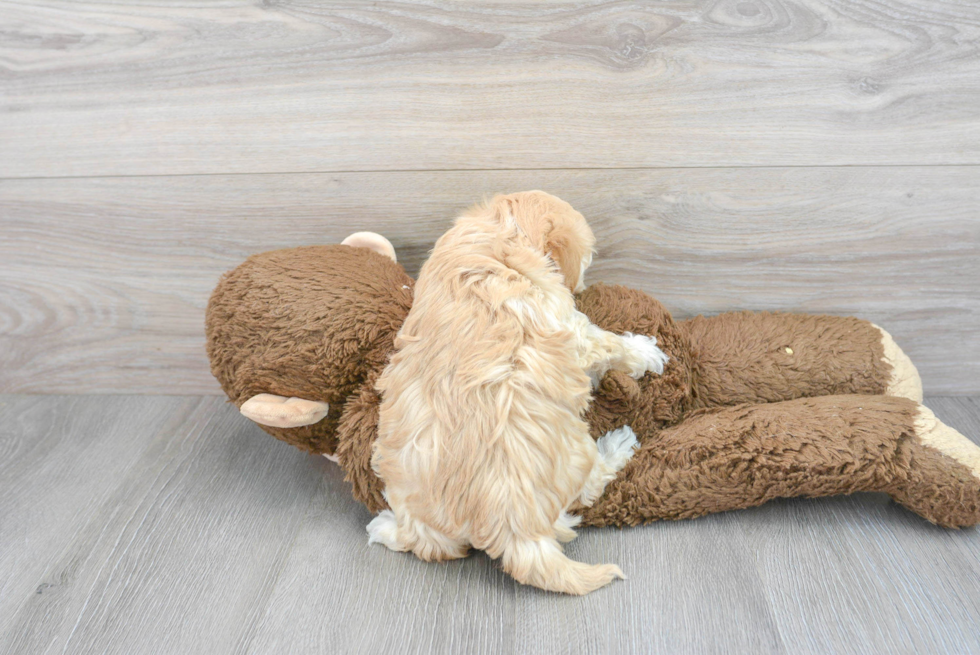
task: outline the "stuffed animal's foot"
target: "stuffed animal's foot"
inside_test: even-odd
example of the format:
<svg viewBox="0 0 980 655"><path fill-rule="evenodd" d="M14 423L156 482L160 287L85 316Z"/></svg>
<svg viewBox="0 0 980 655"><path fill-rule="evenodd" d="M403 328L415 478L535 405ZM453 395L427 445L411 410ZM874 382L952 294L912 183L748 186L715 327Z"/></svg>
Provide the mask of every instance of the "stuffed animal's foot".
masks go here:
<svg viewBox="0 0 980 655"><path fill-rule="evenodd" d="M393 261L397 262L396 252L393 246L388 239L379 234L371 232L358 232L350 235L340 243L346 246L366 248L389 258Z"/></svg>
<svg viewBox="0 0 980 655"><path fill-rule="evenodd" d="M922 383L918 372L911 360L900 348L889 333L877 325L872 324L881 334L881 344L884 350L883 360L890 365L891 369L890 377L886 384L885 395L907 398L919 403L923 401L923 394Z"/></svg>
<svg viewBox="0 0 980 655"><path fill-rule="evenodd" d="M907 459L907 472L899 476L892 495L895 500L930 521L945 527L965 527L980 523L980 447L954 429L944 424L926 406L919 406L913 429L916 439L902 456Z"/></svg>
<svg viewBox="0 0 980 655"><path fill-rule="evenodd" d="M928 407L920 406L918 415L915 422L916 434L924 444L938 450L968 468L973 476L980 481L980 448L972 441L954 429L941 422Z"/></svg>
<svg viewBox="0 0 980 655"><path fill-rule="evenodd" d="M617 473L629 462L639 445L634 432L630 427L625 426L604 435L597 441L597 445L599 457L592 470L579 498L580 505L590 507L603 492L607 484L615 478Z"/></svg>
<svg viewBox="0 0 980 655"><path fill-rule="evenodd" d="M307 400L293 397L289 398L277 395L264 393L252 397L245 401L240 408L240 412L249 419L266 426L284 428L297 427L311 425L320 421L326 416L329 410L329 403Z"/></svg>

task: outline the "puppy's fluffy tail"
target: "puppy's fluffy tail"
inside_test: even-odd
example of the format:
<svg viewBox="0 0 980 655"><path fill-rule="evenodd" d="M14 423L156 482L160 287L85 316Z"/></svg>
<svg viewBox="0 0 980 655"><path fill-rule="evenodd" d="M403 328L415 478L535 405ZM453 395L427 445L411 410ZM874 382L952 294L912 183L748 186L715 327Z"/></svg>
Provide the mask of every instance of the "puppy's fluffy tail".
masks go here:
<svg viewBox="0 0 980 655"><path fill-rule="evenodd" d="M559 543L553 539L542 539L537 541L517 541L504 551L502 561L504 570L520 582L547 590L577 595L583 595L608 584L617 578L626 579L618 566L610 564L590 565L574 561L565 556Z"/></svg>

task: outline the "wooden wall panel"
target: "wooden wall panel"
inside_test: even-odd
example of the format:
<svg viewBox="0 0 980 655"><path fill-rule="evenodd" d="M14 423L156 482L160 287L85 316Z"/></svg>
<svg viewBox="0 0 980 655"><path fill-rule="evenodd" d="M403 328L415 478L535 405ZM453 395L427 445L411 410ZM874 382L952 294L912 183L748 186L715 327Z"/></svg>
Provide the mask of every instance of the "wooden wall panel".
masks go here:
<svg viewBox="0 0 980 655"><path fill-rule="evenodd" d="M980 393L980 291L980 187L975 167L674 169L625 171L494 171L195 176L0 181L0 392L218 393L204 355L203 314L209 294L220 275L253 253L275 248L337 242L354 230L384 232L394 243L403 262L414 275L433 241L463 207L491 192L542 188L566 198L584 213L596 230L600 253L586 280L630 284L656 296L680 316L740 309L766 309L859 315L888 328L921 369L928 394Z"/></svg>
<svg viewBox="0 0 980 655"><path fill-rule="evenodd" d="M266 2L115 3L42 0L29 3L0 0L0 177L383 170L670 167L674 166L980 164L980 55L980 4L915 0L714 0L527 2L329 2L309 0Z"/></svg>

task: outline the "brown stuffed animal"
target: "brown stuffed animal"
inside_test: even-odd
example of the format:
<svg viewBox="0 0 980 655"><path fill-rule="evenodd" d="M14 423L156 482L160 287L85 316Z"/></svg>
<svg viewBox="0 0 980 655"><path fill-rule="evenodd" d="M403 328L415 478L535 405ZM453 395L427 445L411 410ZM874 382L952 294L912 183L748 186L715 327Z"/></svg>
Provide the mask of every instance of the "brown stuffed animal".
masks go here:
<svg viewBox="0 0 980 655"><path fill-rule="evenodd" d="M587 416L594 437L629 424L642 446L592 507L580 510L583 525L635 525L661 519L679 519L757 505L777 497L822 496L863 491L881 491L928 520L946 527L970 526L980 521L980 447L939 421L921 402L921 384L914 366L885 331L860 319L776 313L734 313L676 322L658 301L634 289L598 284L577 297L578 308L604 330L652 335L671 358L663 374L635 380L614 371L603 379ZM373 387L393 348L394 337L411 307L413 281L396 262L393 247L380 235L357 233L340 245L296 248L257 254L221 278L207 309L207 345L212 371L233 403L270 434L301 449L329 456L343 466L356 498L374 512L385 508L381 482L369 466L377 428L379 398Z"/></svg>

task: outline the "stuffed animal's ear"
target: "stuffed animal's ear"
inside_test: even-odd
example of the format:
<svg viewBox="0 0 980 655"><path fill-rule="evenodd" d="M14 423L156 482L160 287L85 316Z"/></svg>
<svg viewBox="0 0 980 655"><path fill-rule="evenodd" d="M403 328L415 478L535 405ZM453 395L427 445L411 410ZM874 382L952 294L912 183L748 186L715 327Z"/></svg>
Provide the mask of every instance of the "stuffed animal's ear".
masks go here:
<svg viewBox="0 0 980 655"><path fill-rule="evenodd" d="M388 239L379 234L371 232L358 232L350 235L342 241L342 245L366 248L389 258L393 261L397 262L396 252L393 246Z"/></svg>
<svg viewBox="0 0 980 655"><path fill-rule="evenodd" d="M262 425L282 428L299 427L313 424L323 419L329 411L329 404L324 402L306 400L294 397L289 398L272 394L259 394L246 400L240 408L240 412L249 419Z"/></svg>

